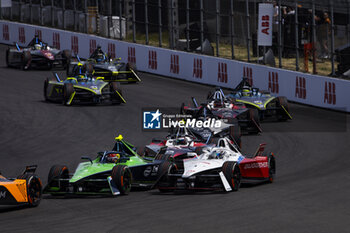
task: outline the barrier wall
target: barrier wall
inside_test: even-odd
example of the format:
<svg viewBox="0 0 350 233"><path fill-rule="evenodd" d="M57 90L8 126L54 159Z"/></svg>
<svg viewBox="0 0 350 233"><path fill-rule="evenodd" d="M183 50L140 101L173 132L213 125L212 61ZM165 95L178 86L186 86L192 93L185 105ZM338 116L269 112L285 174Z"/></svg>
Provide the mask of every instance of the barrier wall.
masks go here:
<svg viewBox="0 0 350 233"><path fill-rule="evenodd" d="M234 88L241 80L243 76L248 77L255 86L263 90L269 90L272 94L277 95L285 96L292 101L325 108L350 112L350 81L320 76L285 70L254 64L190 53L142 45L98 37L93 35L84 34L37 26L4 21L0 21L0 43L7 44L12 44L17 41L20 46L26 46L32 39L36 33L48 44L60 49L69 49L76 53L81 57L87 58L98 45L113 57L120 57L122 61L136 64L138 70L185 80L201 83L230 88Z"/></svg>

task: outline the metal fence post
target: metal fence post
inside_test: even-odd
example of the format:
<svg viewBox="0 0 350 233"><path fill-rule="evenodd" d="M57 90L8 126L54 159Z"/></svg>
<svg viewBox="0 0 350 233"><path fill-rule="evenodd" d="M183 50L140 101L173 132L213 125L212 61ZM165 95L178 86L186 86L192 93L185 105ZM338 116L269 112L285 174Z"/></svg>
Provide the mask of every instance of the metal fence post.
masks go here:
<svg viewBox="0 0 350 233"><path fill-rule="evenodd" d="M161 12L162 14L162 9L161 0L158 0L158 21L159 37L159 47L162 47L162 16Z"/></svg>
<svg viewBox="0 0 350 233"><path fill-rule="evenodd" d="M220 32L220 0L216 0L216 56L218 57L220 56L219 52L219 48Z"/></svg>
<svg viewBox="0 0 350 233"><path fill-rule="evenodd" d="M231 42L231 55L232 59L235 59L235 55L234 52L235 54L234 45L234 0L230 0L230 18L231 28L230 32Z"/></svg>
<svg viewBox="0 0 350 233"><path fill-rule="evenodd" d="M53 28L55 26L54 19L54 0L51 0L51 24Z"/></svg>
<svg viewBox="0 0 350 233"><path fill-rule="evenodd" d="M77 31L76 15L76 0L73 0L73 17L74 31Z"/></svg>
<svg viewBox="0 0 350 233"><path fill-rule="evenodd" d="M204 33L204 11L203 0L200 0L200 33L201 53L203 53L203 49Z"/></svg>
<svg viewBox="0 0 350 233"><path fill-rule="evenodd" d="M40 25L44 25L43 14L43 0L40 0L40 17L39 15L40 18L39 19Z"/></svg>
<svg viewBox="0 0 350 233"><path fill-rule="evenodd" d="M298 5L297 0L295 0L295 37L296 53L296 71L299 71L299 39L298 30L299 26L298 15Z"/></svg>
<svg viewBox="0 0 350 233"><path fill-rule="evenodd" d="M119 0L119 23L120 37L119 39L121 40L123 39L122 32L122 2L123 1Z"/></svg>
<svg viewBox="0 0 350 233"><path fill-rule="evenodd" d="M135 0L132 0L132 19L133 35L133 42L136 43L136 25L135 10Z"/></svg>
<svg viewBox="0 0 350 233"><path fill-rule="evenodd" d="M190 18L189 20L190 14L190 7L189 0L186 0L186 43L187 51L190 51L190 39L189 30L189 26Z"/></svg>
<svg viewBox="0 0 350 233"><path fill-rule="evenodd" d="M282 18L281 13L282 15L281 6L281 0L279 0L278 3L278 50L279 56L278 54L279 60L279 68L282 68Z"/></svg>
<svg viewBox="0 0 350 233"><path fill-rule="evenodd" d="M113 26L112 23L112 0L110 0L108 1L108 5L109 11L108 9L107 25L107 37L110 38L111 36L111 27Z"/></svg>
<svg viewBox="0 0 350 233"><path fill-rule="evenodd" d="M313 47L312 45L313 61L313 74L317 74L316 67L316 30L315 13L315 4L314 0L312 0L312 41Z"/></svg>
<svg viewBox="0 0 350 233"><path fill-rule="evenodd" d="M335 68L334 61L335 63L334 50L334 9L333 2L334 1L330 0L331 16L331 71L332 69L331 75L334 76L335 76Z"/></svg>
<svg viewBox="0 0 350 233"><path fill-rule="evenodd" d="M145 17L145 42L147 46L149 43L148 27L149 22L148 21L148 0L144 0L144 3Z"/></svg>
<svg viewBox="0 0 350 233"><path fill-rule="evenodd" d="M63 0L62 3L62 23L63 29L66 29L65 22L65 0Z"/></svg>
<svg viewBox="0 0 350 233"><path fill-rule="evenodd" d="M249 63L250 61L250 44L251 40L250 33L250 22L249 5L249 0L246 0L246 15L247 31L247 58Z"/></svg>
<svg viewBox="0 0 350 233"><path fill-rule="evenodd" d="M29 20L31 24L33 24L33 20L32 7L32 0L30 0L29 3Z"/></svg>
<svg viewBox="0 0 350 233"><path fill-rule="evenodd" d="M3 18L2 14L2 10L1 1L0 2L0 17L1 21Z"/></svg>
<svg viewBox="0 0 350 233"><path fill-rule="evenodd" d="M88 6L87 1L88 0L84 0L84 4L85 18L85 33L88 33L88 25L89 27L88 22L88 9L87 4Z"/></svg>
<svg viewBox="0 0 350 233"><path fill-rule="evenodd" d="M168 11L170 15L170 17L168 17L169 21L168 26L170 27L169 34L169 48L174 49L174 15L173 0L169 0L168 3Z"/></svg>

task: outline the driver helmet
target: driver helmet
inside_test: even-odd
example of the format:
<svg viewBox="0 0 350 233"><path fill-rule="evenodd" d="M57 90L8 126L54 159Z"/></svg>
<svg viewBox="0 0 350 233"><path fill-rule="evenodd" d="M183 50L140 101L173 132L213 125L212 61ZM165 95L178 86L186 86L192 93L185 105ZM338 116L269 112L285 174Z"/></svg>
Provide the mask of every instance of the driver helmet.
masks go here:
<svg viewBox="0 0 350 233"><path fill-rule="evenodd" d="M176 142L177 145L187 145L187 141L185 137L181 137L177 139Z"/></svg>
<svg viewBox="0 0 350 233"><path fill-rule="evenodd" d="M106 58L104 54L102 53L98 53L96 58L96 62L102 62L106 60Z"/></svg>
<svg viewBox="0 0 350 233"><path fill-rule="evenodd" d="M248 86L243 86L242 91L242 95L245 96L250 96L251 94L251 88Z"/></svg>
<svg viewBox="0 0 350 233"><path fill-rule="evenodd" d="M42 45L38 44L35 44L34 46L35 50L41 50L42 49Z"/></svg>
<svg viewBox="0 0 350 233"><path fill-rule="evenodd" d="M215 100L213 104L213 107L216 108L223 107L222 102L219 100Z"/></svg>
<svg viewBox="0 0 350 233"><path fill-rule="evenodd" d="M120 158L120 154L118 153L112 153L108 155L107 156L107 162L113 163L117 162Z"/></svg>
<svg viewBox="0 0 350 233"><path fill-rule="evenodd" d="M77 78L79 81L87 81L88 78L87 75L78 75Z"/></svg>

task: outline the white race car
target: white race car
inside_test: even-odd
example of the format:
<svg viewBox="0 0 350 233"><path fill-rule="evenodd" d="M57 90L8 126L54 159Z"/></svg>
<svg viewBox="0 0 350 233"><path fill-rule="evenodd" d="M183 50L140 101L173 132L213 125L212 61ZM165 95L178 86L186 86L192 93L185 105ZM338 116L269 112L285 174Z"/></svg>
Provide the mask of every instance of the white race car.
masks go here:
<svg viewBox="0 0 350 233"><path fill-rule="evenodd" d="M267 155L263 154L264 149L266 144L260 144L260 145L254 156L244 156L233 142L226 137L219 139L215 147L210 146L203 148L202 152L198 155L195 153L188 153L189 159L185 159L180 162L173 163L169 162L163 164L162 171L164 171L157 185L158 189L162 192L172 191L181 189L184 190L214 190L235 191L239 189L241 182L264 181L273 182L274 176L276 172L276 162L272 152Z"/></svg>

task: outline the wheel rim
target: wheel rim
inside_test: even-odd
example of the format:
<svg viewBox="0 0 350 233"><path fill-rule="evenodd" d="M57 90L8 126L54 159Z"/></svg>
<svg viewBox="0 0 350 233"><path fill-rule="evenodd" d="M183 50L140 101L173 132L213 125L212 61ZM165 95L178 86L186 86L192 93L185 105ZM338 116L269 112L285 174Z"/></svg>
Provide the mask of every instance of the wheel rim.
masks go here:
<svg viewBox="0 0 350 233"><path fill-rule="evenodd" d="M240 173L237 168L236 165L233 170L232 177L232 181L233 189L236 190L239 188L240 184Z"/></svg>
<svg viewBox="0 0 350 233"><path fill-rule="evenodd" d="M38 203L40 201L41 197L41 185L39 180L35 178L31 179L28 185L28 195L29 203L34 204Z"/></svg>
<svg viewBox="0 0 350 233"><path fill-rule="evenodd" d="M121 178L122 185L124 188L126 192L130 190L131 186L131 175L129 171L130 170L124 169L124 173L122 177Z"/></svg>

